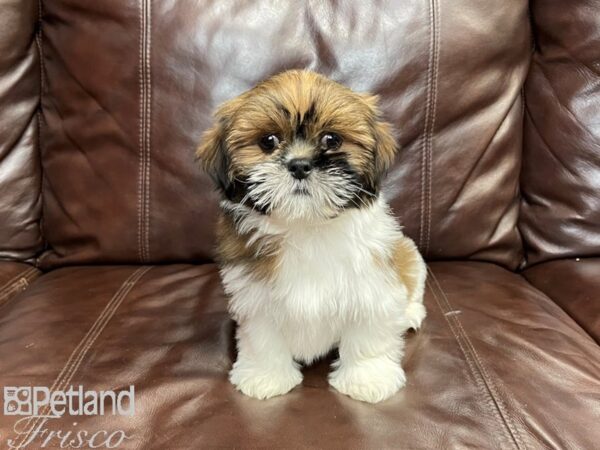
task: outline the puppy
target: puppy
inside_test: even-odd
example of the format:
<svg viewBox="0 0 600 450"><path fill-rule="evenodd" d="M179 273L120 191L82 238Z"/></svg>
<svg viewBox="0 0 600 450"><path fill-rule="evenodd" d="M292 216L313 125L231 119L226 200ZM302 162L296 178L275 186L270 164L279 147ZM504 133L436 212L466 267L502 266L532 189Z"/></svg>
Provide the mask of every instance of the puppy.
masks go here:
<svg viewBox="0 0 600 450"><path fill-rule="evenodd" d="M355 399L375 403L389 398L405 384L405 376L400 364L403 353L403 333L409 328L418 328L426 314L423 302L426 267L414 243L403 235L380 192L380 180L394 159L396 148L389 124L382 121L375 96L360 94L309 70L282 72L218 108L214 126L205 132L197 155L223 195L217 230L219 264L225 290L230 298L229 311L237 323L237 359L230 373L230 380L242 393L261 400L285 393L301 383L300 363L308 364L339 346L339 359L334 364L328 381L336 390Z"/></svg>

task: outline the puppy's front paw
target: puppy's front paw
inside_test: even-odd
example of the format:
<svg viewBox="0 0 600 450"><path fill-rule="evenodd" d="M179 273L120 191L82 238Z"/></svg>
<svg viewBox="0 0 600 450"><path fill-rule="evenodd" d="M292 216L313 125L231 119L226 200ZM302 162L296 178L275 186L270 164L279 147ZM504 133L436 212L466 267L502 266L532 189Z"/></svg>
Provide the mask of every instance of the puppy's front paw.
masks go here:
<svg viewBox="0 0 600 450"><path fill-rule="evenodd" d="M342 365L329 375L329 381L330 385L340 392L354 399L371 403L377 403L389 398L405 385L406 381L404 372L400 365L387 360L372 359L372 360L360 362L347 366Z"/></svg>
<svg viewBox="0 0 600 450"><path fill-rule="evenodd" d="M229 379L234 386L245 395L259 399L265 399L284 394L302 382L302 374L297 368L292 365L284 369L280 368L276 369L260 367L252 367L248 362L242 363L238 361L234 365L230 373Z"/></svg>

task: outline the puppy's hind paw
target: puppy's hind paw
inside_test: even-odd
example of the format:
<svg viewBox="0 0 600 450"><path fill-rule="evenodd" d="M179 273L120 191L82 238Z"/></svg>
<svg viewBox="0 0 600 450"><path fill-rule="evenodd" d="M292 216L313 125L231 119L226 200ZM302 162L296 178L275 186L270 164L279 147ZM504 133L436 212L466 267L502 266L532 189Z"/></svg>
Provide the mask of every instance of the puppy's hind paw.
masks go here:
<svg viewBox="0 0 600 450"><path fill-rule="evenodd" d="M423 321L426 316L426 309L422 303L414 302L410 302L407 306L405 313L406 318L408 323L408 327L415 330L419 329Z"/></svg>

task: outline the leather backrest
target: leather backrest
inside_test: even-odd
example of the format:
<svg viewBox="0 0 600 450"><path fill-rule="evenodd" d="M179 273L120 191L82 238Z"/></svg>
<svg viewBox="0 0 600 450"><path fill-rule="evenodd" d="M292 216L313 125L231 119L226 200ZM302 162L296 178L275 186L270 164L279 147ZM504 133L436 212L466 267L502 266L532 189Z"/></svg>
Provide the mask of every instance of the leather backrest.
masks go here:
<svg viewBox="0 0 600 450"><path fill-rule="evenodd" d="M21 260L32 260L42 247L40 228L41 206L41 170L38 145L38 111L41 77L38 49L36 43L36 34L39 12L37 0L3 0L0 10L0 259Z"/></svg>
<svg viewBox="0 0 600 450"><path fill-rule="evenodd" d="M587 0L539 0L533 3L532 12L537 49L535 53L526 85L526 106L525 137L522 179L522 201L520 225L526 245L528 264L564 257L600 255L600 2Z"/></svg>
<svg viewBox="0 0 600 450"><path fill-rule="evenodd" d="M48 82L43 96L44 132L44 214L50 249L42 258L43 267L88 262L133 262L204 261L211 258L214 244L213 229L217 198L209 179L199 171L193 153L215 107L271 75L288 68L310 68L359 90L380 94L385 117L395 125L402 149L387 180L388 196L407 233L414 238L429 259L468 258L492 261L514 268L521 262L521 243L517 228L519 171L522 146L522 86L529 64L531 49L527 1L475 2L464 0L342 1L208 1L150 2L50 0L44 1L44 63Z"/></svg>

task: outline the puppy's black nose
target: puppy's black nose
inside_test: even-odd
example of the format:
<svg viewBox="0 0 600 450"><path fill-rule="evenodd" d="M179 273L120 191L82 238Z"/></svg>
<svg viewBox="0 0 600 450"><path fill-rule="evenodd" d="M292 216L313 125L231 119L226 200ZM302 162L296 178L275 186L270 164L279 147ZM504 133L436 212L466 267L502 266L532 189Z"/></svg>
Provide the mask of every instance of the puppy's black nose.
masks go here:
<svg viewBox="0 0 600 450"><path fill-rule="evenodd" d="M309 174L312 169L312 164L310 160L303 158L293 159L288 162L287 166L293 177L300 180L305 179Z"/></svg>

